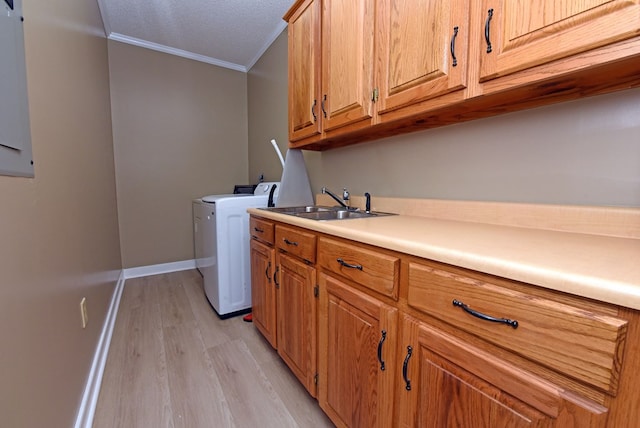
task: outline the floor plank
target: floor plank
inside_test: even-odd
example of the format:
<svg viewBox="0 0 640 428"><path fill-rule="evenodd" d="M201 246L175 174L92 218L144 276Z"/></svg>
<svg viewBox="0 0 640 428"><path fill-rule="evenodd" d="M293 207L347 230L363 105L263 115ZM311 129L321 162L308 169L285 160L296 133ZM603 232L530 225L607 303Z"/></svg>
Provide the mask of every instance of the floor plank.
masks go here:
<svg viewBox="0 0 640 428"><path fill-rule="evenodd" d="M100 394L94 421L94 427L139 427L143 426L174 427L168 383L158 295L152 282L141 278L126 285L122 298L122 305L117 318L110 350L103 378L101 391L111 391Z"/></svg>
<svg viewBox="0 0 640 428"><path fill-rule="evenodd" d="M192 270L127 280L120 305L94 420L94 427L218 427L222 428L267 427L333 427L328 419L267 342L250 323L243 322L241 317L222 320L215 314L204 294L202 278L197 271Z"/></svg>
<svg viewBox="0 0 640 428"><path fill-rule="evenodd" d="M297 427L297 425L280 398L275 392L264 374L251 355L245 343L238 339L210 349L209 354L212 360L214 368L224 386L231 410L239 425L247 427Z"/></svg>
<svg viewBox="0 0 640 428"><path fill-rule="evenodd" d="M163 328L167 359L169 387L175 427L211 427L216 426L235 427L232 415L226 400L226 394L219 381L217 373L213 370L202 341L198 327L193 321Z"/></svg>

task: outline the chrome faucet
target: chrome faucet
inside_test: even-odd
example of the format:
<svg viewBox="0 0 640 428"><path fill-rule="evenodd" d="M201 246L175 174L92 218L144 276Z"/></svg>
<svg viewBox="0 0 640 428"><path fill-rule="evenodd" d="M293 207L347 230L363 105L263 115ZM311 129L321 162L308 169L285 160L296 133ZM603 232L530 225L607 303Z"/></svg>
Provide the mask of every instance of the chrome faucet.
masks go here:
<svg viewBox="0 0 640 428"><path fill-rule="evenodd" d="M343 207L349 209L348 203L350 199L350 195L346 188L343 188L343 194L342 199L341 199L332 192L325 187L322 188L322 193L325 194L329 195L331 197Z"/></svg>

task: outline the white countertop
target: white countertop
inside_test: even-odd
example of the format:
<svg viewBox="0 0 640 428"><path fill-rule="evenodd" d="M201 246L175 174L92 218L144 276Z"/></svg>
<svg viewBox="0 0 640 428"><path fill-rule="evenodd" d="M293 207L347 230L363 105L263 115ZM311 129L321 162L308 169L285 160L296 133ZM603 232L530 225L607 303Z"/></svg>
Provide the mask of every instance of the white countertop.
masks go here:
<svg viewBox="0 0 640 428"><path fill-rule="evenodd" d="M640 310L640 239L605 236L582 233L557 231L404 215L332 221L315 221L258 209L248 209L249 213L274 220L396 251L515 280L622 306Z"/></svg>

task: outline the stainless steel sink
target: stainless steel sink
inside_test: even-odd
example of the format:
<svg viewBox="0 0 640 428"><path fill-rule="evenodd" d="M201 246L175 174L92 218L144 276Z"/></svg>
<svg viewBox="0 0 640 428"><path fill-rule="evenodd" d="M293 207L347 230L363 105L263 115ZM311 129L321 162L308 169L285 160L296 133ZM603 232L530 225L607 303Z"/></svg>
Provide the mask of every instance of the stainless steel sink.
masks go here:
<svg viewBox="0 0 640 428"><path fill-rule="evenodd" d="M367 218L383 216L396 215L392 213L374 212L368 212L357 210L348 210L341 207L313 206L301 206L299 207L265 208L265 210L271 211L303 218L321 221L326 220L339 220L346 219Z"/></svg>
<svg viewBox="0 0 640 428"><path fill-rule="evenodd" d="M307 213L324 212L328 211L337 210L337 207L321 206L299 206L295 207L290 207L270 208L266 208L266 210L290 215L295 215L303 213Z"/></svg>

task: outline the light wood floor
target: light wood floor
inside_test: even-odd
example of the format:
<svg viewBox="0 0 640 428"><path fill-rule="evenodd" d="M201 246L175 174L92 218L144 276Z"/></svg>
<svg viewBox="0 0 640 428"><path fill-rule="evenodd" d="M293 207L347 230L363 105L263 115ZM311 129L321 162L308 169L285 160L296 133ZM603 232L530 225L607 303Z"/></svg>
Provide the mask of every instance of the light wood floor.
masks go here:
<svg viewBox="0 0 640 428"><path fill-rule="evenodd" d="M242 316L220 321L206 299L200 274L193 270L127 280L121 301L94 419L94 427L222 427L332 427L332 424L274 351L251 324L242 321Z"/></svg>

